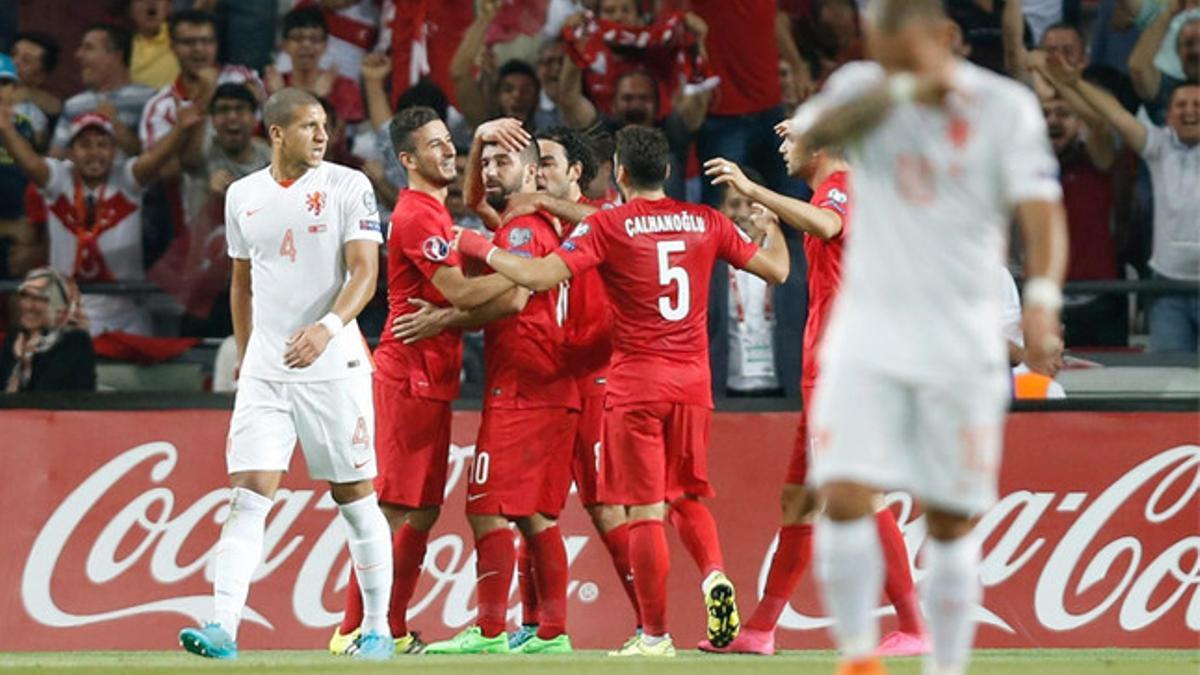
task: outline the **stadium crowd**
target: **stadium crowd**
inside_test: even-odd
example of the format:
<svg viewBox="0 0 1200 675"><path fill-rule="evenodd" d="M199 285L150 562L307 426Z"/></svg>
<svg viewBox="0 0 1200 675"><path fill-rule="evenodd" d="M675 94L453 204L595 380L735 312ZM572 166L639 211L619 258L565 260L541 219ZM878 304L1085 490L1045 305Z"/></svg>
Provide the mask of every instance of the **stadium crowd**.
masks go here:
<svg viewBox="0 0 1200 675"><path fill-rule="evenodd" d="M17 2L0 17L0 279L27 279L9 298L0 382L9 392L31 387L30 363L44 362L48 343L84 351L70 329L165 337L226 337L232 333L223 202L229 184L269 164L271 147L262 138L262 103L271 93L292 85L320 97L330 121L327 159L363 170L375 188L381 211L390 211L407 179L386 130L394 114L413 105L431 106L446 120L458 150L459 176L447 204L458 225L482 229L480 218L463 200L462 177L475 127L496 117L516 117L530 133L562 125L583 131L600 165L584 191L589 198L617 201L611 158L615 131L634 124L663 130L672 151L667 195L717 206L750 231L749 203L705 180L703 162L721 156L743 167L753 180L783 194L806 198L811 188L786 174L773 129L843 64L862 57L859 5L855 0L485 0L473 3L405 0L123 0L113 3ZM945 0L960 31L956 49L964 58L1027 83L1038 93L1059 164L1070 233L1069 282L1156 278L1200 283L1200 1L1189 0ZM808 293L803 272L775 288L720 265L714 274L709 317L715 394L735 396L797 394ZM1128 347L1131 306L1125 294L1072 293L1064 309L1066 347ZM1162 294L1139 304L1131 325L1145 327L1150 351L1196 352L1199 299L1193 291ZM387 309L381 292L360 318L365 334L377 337ZM115 290L91 291L92 283L150 281L170 295ZM789 228L793 269L804 270L804 247ZM1010 266L1020 277L1022 246L1014 235ZM466 368L478 372L479 340Z"/></svg>

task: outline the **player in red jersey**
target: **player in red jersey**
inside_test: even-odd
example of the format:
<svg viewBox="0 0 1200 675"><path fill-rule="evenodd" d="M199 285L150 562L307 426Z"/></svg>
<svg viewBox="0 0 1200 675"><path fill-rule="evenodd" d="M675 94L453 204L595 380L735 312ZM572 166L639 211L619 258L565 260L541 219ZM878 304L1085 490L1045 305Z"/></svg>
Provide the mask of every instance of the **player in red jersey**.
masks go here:
<svg viewBox="0 0 1200 675"><path fill-rule="evenodd" d="M724 649L701 643L705 651L774 654L774 632L780 616L811 559L812 526L820 506L814 493L805 487L808 468L808 412L818 375L818 353L841 277L841 261L852 212L848 181L850 168L844 158L829 149L809 153L793 141L795 135L786 121L776 128L784 140L780 148L790 174L815 187L810 204L776 193L749 180L737 165L719 157L708 161L704 166L714 185L723 185L777 213L782 221L802 232L808 266L809 311L805 329L801 388L803 407L781 497L783 515L778 545L773 557L762 599L736 640ZM892 511L880 503L875 520L887 557L887 594L899 618L899 630L886 637L879 648L882 655L913 655L928 652L920 610L914 591L907 548Z"/></svg>
<svg viewBox="0 0 1200 675"><path fill-rule="evenodd" d="M598 271L593 269L573 277L569 283L567 299L565 357L574 373L581 400L581 415L575 438L572 474L580 501L589 515L610 555L619 578L637 617L638 611L628 552L628 524L624 506L600 503L596 493L597 473L597 449L601 440L605 385L611 351L612 316L608 298ZM506 222L522 215L542 211L550 213L562 223L563 240L573 226L599 209L604 203L587 199L582 190L595 177L596 163L592 150L580 132L566 127L554 127L537 133L541 158L538 176L539 192L513 195L503 215ZM522 604L522 629L510 637L510 646L518 646L536 631L538 622L538 599L532 579L533 565L526 548L522 547L518 560L518 575Z"/></svg>
<svg viewBox="0 0 1200 675"><path fill-rule="evenodd" d="M552 288L533 293L524 288L518 289L520 313L485 325L485 392L482 422L469 475L466 512L475 538L479 612L477 622L454 638L430 645L426 652L452 654L510 652L505 628L515 556L510 521L518 525L533 558L534 581L540 601L540 625L535 636L519 647L522 653L564 653L572 650L566 631L567 558L563 539L556 523L569 491L571 449L578 420L579 400L574 378L563 359L564 330L560 304L561 288ZM468 205L478 207L472 196L484 194L489 210L502 212L511 194L537 190L538 145L531 141L516 153L491 140L496 130L520 125L516 119L500 119L479 126L471 149L464 192ZM496 230L494 242L515 256L538 257L556 249L560 240L554 219L539 212L513 219Z"/></svg>
<svg viewBox="0 0 1200 675"><path fill-rule="evenodd" d="M787 250L777 224L763 218L770 244L762 249L747 240L729 220L710 207L678 202L665 197L662 188L668 169L670 148L660 130L629 126L617 134L617 182L629 202L623 206L598 212L583 220L555 253L531 259L506 253L475 232L459 231L457 246L463 255L486 260L492 268L526 288L548 289L589 269L598 268L612 304L614 328L597 491L600 501L627 506L630 519L630 555L644 632L615 653L619 655L670 656L676 653L666 623L666 583L670 562L663 522L667 503L685 495L702 498L714 494L707 480L707 444L712 405L707 343L708 288L714 263L720 257L775 284L785 281L790 267ZM729 643L738 630L732 583L722 574L708 581L709 634L714 643Z"/></svg>
<svg viewBox="0 0 1200 675"><path fill-rule="evenodd" d="M432 339L409 343L397 337L398 328L384 331L375 353L374 398L377 412L376 447L379 470L374 486L394 532L394 573L389 618L397 652L419 651L422 645L406 628L406 610L419 577L430 530L437 520L444 495L450 438L451 402L458 394L462 354L461 332L454 329ZM422 301L438 306L451 305L465 317L459 324L468 325L508 312L517 294L511 282L497 275L467 278L459 266L458 254L450 247L452 221L444 203L448 189L455 176L455 148L445 125L432 109L417 106L399 113L391 122L390 135L409 176L409 187L401 192L391 218L388 252L388 326L402 326L404 317L417 311ZM344 619L331 640L330 651L341 654L352 640L363 614L353 574ZM528 137L522 132L504 137L508 144L519 148Z"/></svg>

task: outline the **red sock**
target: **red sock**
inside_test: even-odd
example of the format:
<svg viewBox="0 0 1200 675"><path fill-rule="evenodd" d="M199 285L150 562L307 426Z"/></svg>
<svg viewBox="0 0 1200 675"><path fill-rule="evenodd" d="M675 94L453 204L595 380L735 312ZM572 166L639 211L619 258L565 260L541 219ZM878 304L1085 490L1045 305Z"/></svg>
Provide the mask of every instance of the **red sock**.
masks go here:
<svg viewBox="0 0 1200 675"><path fill-rule="evenodd" d="M683 544L697 565L704 577L715 570L720 570L724 568L716 524L710 511L697 499L684 497L672 503L669 513L670 522L678 532Z"/></svg>
<svg viewBox="0 0 1200 675"><path fill-rule="evenodd" d="M352 570L349 576L349 583L347 587L346 605L344 617L338 629L339 634L346 635L361 626L364 611L361 591L357 581L357 575Z"/></svg>
<svg viewBox="0 0 1200 675"><path fill-rule="evenodd" d="M495 637L505 631L508 599L515 561L515 553L512 531L505 526L476 539L478 615L477 623L484 637Z"/></svg>
<svg viewBox="0 0 1200 675"><path fill-rule="evenodd" d="M767 579L763 597L751 618L746 624L747 628L763 631L774 631L783 610L807 568L811 558L812 525L807 524L783 526L780 531L778 546L773 556Z"/></svg>
<svg viewBox="0 0 1200 675"><path fill-rule="evenodd" d="M667 634L666 610L667 598L667 579L670 567L669 550L663 522L658 520L639 520L629 524L629 550L638 602L645 635L660 636Z"/></svg>
<svg viewBox="0 0 1200 675"><path fill-rule="evenodd" d="M906 545L893 513L889 508L876 512L876 524L886 564L885 592L896 612L900 631L913 634L923 634L924 630L919 604L916 597Z"/></svg>
<svg viewBox="0 0 1200 675"><path fill-rule="evenodd" d="M634 610L639 626L641 622L637 596L633 581L633 576L630 564L629 543L630 528L627 522L622 524L602 534L603 541L609 552L618 577Z"/></svg>
<svg viewBox="0 0 1200 675"><path fill-rule="evenodd" d="M552 639L565 633L567 616L566 597L568 578L568 563L564 542L559 528L555 525L548 528L537 534L529 541L533 562L534 581L541 601L539 616L540 620L537 636L542 639Z"/></svg>
<svg viewBox="0 0 1200 675"><path fill-rule="evenodd" d="M396 533L393 540L393 582L389 605L389 624L393 636L398 638L408 634L406 619L407 610L421 575L421 568L425 557L429 535L429 531L419 529L405 523Z"/></svg>
<svg viewBox="0 0 1200 675"><path fill-rule="evenodd" d="M536 583L533 557L530 552L530 544L523 536L520 541L517 562L518 588L522 604L522 625L537 625L539 621L539 597Z"/></svg>

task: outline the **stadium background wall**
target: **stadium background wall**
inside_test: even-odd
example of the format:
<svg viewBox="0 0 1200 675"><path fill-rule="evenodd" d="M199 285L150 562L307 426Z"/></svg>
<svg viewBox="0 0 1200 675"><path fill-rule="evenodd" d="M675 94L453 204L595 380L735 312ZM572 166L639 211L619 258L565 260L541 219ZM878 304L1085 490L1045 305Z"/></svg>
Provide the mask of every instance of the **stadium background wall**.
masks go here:
<svg viewBox="0 0 1200 675"><path fill-rule="evenodd" d="M0 545L0 650L171 649L179 628L209 615L212 549L225 513L224 440L229 399L127 401L118 410L71 410L61 397L52 402L9 402L0 412L0 454L8 471L0 499L4 536ZM1010 416L999 504L983 518L985 600L978 609L980 645L991 647L1116 647L1195 648L1200 622L1200 440L1195 401L1178 405L1093 405L1091 410L1042 407ZM240 641L244 648L320 648L339 619L348 564L341 527L327 489L308 480L301 465L294 466L268 522L266 559L256 573ZM714 416L710 464L719 496L710 502L721 529L726 560L748 611L764 580L778 521L778 492L796 424L794 412L722 411ZM455 414L449 498L432 541L410 623L432 640L446 636L474 619L474 558L463 510L465 477L480 414L462 409ZM570 626L580 648L617 646L635 626L605 551L573 497L562 520L570 558ZM699 573L674 539L669 612L679 644L693 645L703 632ZM830 647L811 574L797 592L781 623L778 642L786 648ZM914 559L924 537L923 521L903 494L888 495L901 520ZM510 619L520 617L514 588Z"/></svg>

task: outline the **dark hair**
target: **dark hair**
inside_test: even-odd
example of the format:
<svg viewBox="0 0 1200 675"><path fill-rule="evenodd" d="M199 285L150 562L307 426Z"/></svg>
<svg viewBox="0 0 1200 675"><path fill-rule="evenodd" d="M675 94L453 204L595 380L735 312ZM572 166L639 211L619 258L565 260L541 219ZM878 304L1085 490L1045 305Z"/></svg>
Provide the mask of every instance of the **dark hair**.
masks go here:
<svg viewBox="0 0 1200 675"><path fill-rule="evenodd" d="M577 163L581 165L581 174L577 183L582 187L586 187L593 179L597 170L595 157L583 134L576 130L563 126L556 126L540 131L536 135L537 139L551 141L563 146L569 165Z"/></svg>
<svg viewBox="0 0 1200 675"><path fill-rule="evenodd" d="M42 67L44 71L48 73L54 70L58 63L60 48L58 42L50 35L46 33L38 31L18 32L13 41L14 46L17 41L28 41L42 48L44 52L42 56Z"/></svg>
<svg viewBox="0 0 1200 675"><path fill-rule="evenodd" d="M1115 97L1128 112L1134 115L1141 105L1141 101L1134 88L1128 75L1113 67L1102 64L1093 64L1085 67L1080 77L1086 81L1107 91Z"/></svg>
<svg viewBox="0 0 1200 675"><path fill-rule="evenodd" d="M215 90L211 98L209 107L210 113L215 109L217 101L222 100L235 100L247 103L253 110L257 109L258 103L250 89L244 84L240 83L226 82L218 86Z"/></svg>
<svg viewBox="0 0 1200 675"><path fill-rule="evenodd" d="M264 104L263 115L264 126L268 129L273 126L286 127L292 122L297 106L320 105L319 100L308 91L295 87L285 87L272 94Z"/></svg>
<svg viewBox="0 0 1200 675"><path fill-rule="evenodd" d="M670 163L670 149L666 136L660 129L631 125L620 130L616 136L616 151L617 162L625 171L632 186L641 189L659 189L665 181Z"/></svg>
<svg viewBox="0 0 1200 675"><path fill-rule="evenodd" d="M1194 88L1200 88L1200 83L1196 82L1186 82L1186 81L1179 84L1170 92L1170 96L1168 98L1168 106L1173 105L1176 97L1179 93L1187 89Z"/></svg>
<svg viewBox="0 0 1200 675"><path fill-rule="evenodd" d="M313 28L320 28L325 36L328 36L328 28L322 11L314 6L295 8L285 14L282 21L282 37L286 40L293 29Z"/></svg>
<svg viewBox="0 0 1200 675"><path fill-rule="evenodd" d="M84 34L96 31L105 33L109 51L119 52L126 67L130 66L132 51L132 36L130 32L119 26L111 23L102 22L90 25L86 30Z"/></svg>
<svg viewBox="0 0 1200 675"><path fill-rule="evenodd" d="M511 75L524 75L530 78L536 83L538 82L536 71L533 66L523 60L517 59L510 59L503 64L498 70L496 80L497 84L505 78Z"/></svg>
<svg viewBox="0 0 1200 675"><path fill-rule="evenodd" d="M331 100L326 97L318 97L318 101L322 107L326 114L327 120L327 129L330 129L339 122L340 118L338 116L336 108Z"/></svg>
<svg viewBox="0 0 1200 675"><path fill-rule="evenodd" d="M401 94L396 103L396 112L412 107L421 106L433 109L444 122L448 113L449 101L445 93L434 83L429 79L424 77L408 88Z"/></svg>
<svg viewBox="0 0 1200 675"><path fill-rule="evenodd" d="M394 150L398 153L402 152L413 153L416 149L414 135L417 130L431 122L441 119L435 110L426 106L412 106L397 113L392 119L389 125L389 133Z"/></svg>
<svg viewBox="0 0 1200 675"><path fill-rule="evenodd" d="M189 9L185 9L173 13L169 16L168 23L170 37L174 40L177 28L180 24L207 25L211 27L214 35L218 33L218 28L216 18L212 13L201 10Z"/></svg>
<svg viewBox="0 0 1200 675"><path fill-rule="evenodd" d="M605 162L611 162L615 149L615 138L613 134L596 125L591 131L584 133L585 140L589 145L592 152L593 158L597 166Z"/></svg>

